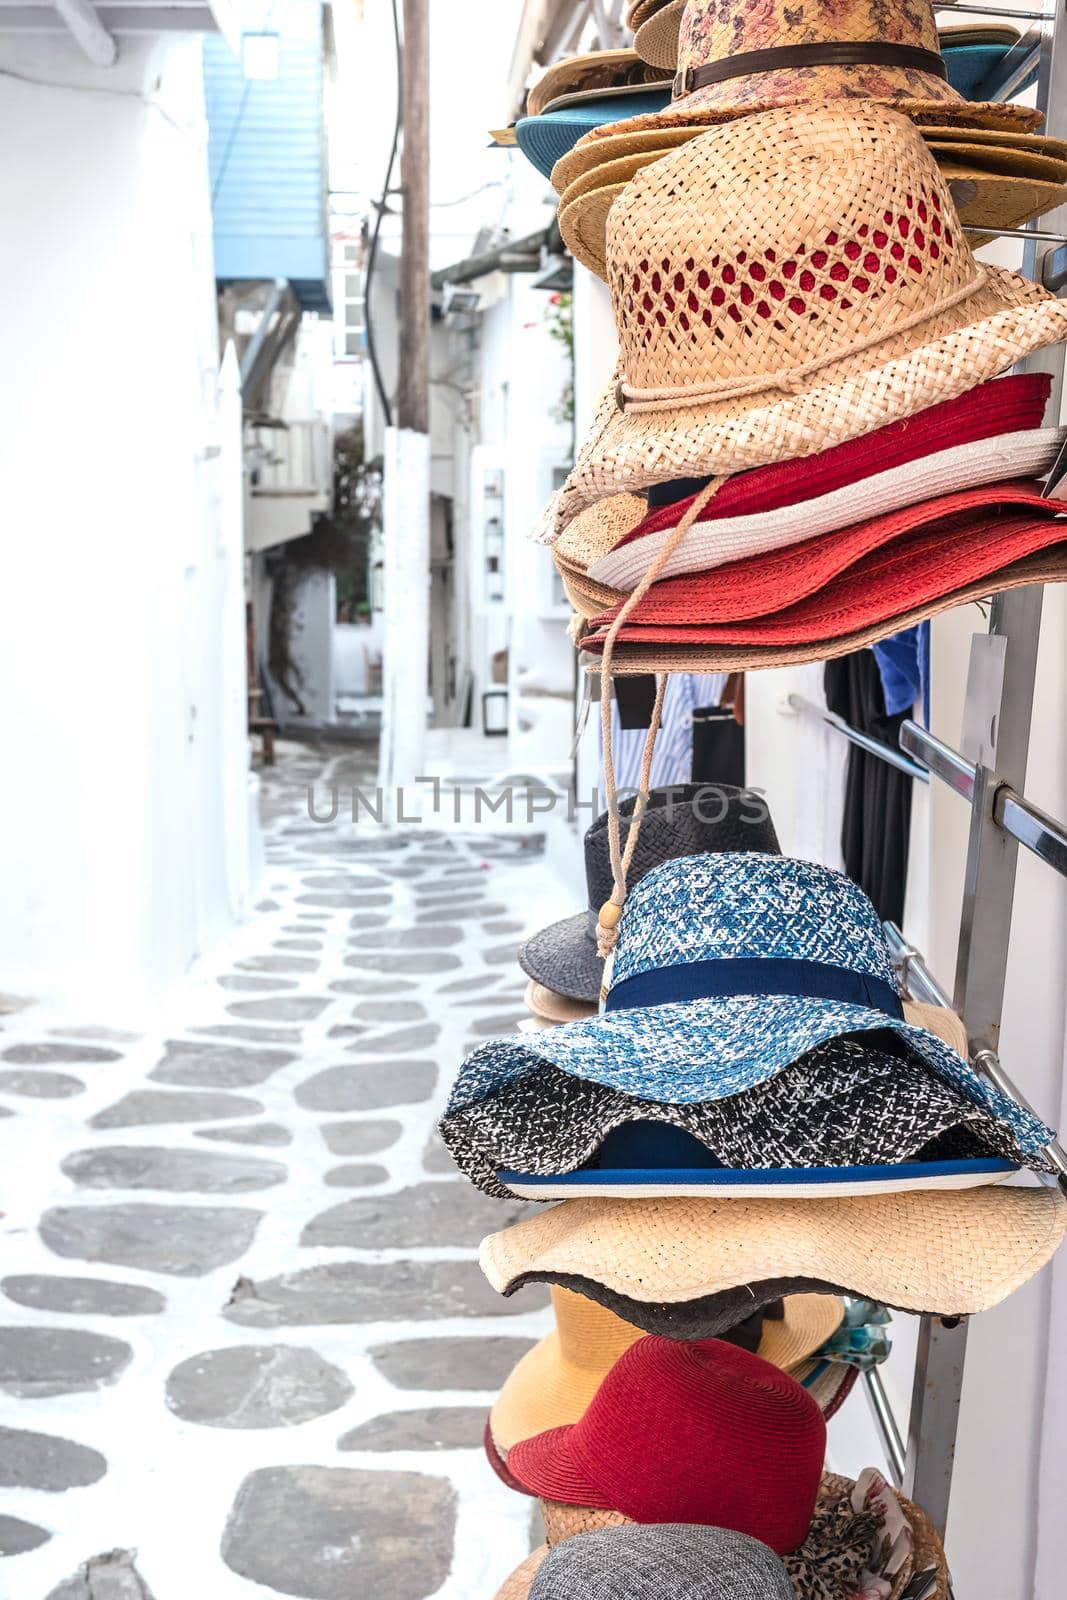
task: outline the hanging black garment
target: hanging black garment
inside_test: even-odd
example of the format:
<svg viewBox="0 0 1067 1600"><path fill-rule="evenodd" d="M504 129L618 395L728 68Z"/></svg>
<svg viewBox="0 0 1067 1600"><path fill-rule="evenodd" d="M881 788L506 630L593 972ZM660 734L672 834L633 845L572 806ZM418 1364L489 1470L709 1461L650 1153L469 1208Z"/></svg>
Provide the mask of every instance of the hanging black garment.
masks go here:
<svg viewBox="0 0 1067 1600"><path fill-rule="evenodd" d="M847 874L867 892L882 919L903 923L910 825L912 778L853 744L849 750L842 831L842 850ZM898 751L900 727L910 712L891 716L887 713L880 674L872 651L863 650L826 663L824 683L828 707L853 727Z"/></svg>

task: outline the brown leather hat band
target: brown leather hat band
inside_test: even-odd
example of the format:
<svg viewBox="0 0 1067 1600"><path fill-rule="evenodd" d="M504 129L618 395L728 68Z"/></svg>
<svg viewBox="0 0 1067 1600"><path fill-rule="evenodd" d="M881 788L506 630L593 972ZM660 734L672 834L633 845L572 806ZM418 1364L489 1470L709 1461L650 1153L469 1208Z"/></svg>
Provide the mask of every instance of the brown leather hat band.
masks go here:
<svg viewBox="0 0 1067 1600"><path fill-rule="evenodd" d="M673 94L678 99L706 86L739 77L774 71L821 66L865 65L902 68L921 71L947 81L947 69L941 54L923 48L876 41L823 41L742 53L695 68L686 68L675 76Z"/></svg>

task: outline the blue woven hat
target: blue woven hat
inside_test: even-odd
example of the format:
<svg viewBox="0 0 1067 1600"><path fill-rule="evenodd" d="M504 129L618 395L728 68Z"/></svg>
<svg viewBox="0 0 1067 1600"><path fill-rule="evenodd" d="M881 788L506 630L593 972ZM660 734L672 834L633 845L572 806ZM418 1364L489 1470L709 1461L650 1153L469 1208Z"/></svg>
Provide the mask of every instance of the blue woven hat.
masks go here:
<svg viewBox="0 0 1067 1600"><path fill-rule="evenodd" d="M810 862L759 853L716 853L673 859L652 870L630 891L622 917L604 1013L520 1038L489 1041L465 1060L453 1089L446 1116L486 1099L548 1061L563 1071L644 1100L686 1105L735 1095L767 1080L828 1039L890 1031L926 1066L1013 1128L1023 1153L1037 1152L1052 1136L1041 1120L985 1082L959 1055L930 1031L905 1021L883 928L868 897L844 875Z"/></svg>
<svg viewBox="0 0 1067 1600"><path fill-rule="evenodd" d="M515 126L516 141L525 156L544 176L549 177L556 162L569 152L581 137L593 129L636 116L659 113L670 105L670 82L661 89L651 89L600 98L595 97L552 111L520 119Z"/></svg>

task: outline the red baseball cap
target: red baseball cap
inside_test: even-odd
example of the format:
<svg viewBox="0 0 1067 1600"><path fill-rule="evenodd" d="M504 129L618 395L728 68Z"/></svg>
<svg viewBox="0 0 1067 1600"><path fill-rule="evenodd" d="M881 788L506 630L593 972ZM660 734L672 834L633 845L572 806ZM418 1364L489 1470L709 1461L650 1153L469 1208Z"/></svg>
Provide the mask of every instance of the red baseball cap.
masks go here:
<svg viewBox="0 0 1067 1600"><path fill-rule="evenodd" d="M733 613L722 601L721 578L726 568L655 584L619 631L620 644L808 644L895 620L982 581L1036 552L1065 547L1067 522L1056 517L1061 505L1035 495L1014 511L1015 493L1030 495L1032 491L1001 485L999 505L991 507L980 491L945 499L974 501L974 511L959 508L950 516L927 517L916 527L915 507L880 520L883 543L868 549L867 529L859 528L826 538L827 542L847 541L860 557L822 584L780 568L777 589L765 589L754 613L739 600ZM593 619L597 631L582 641L584 649L600 650L615 610ZM735 581L744 592L744 573L739 570ZM759 566L758 561L745 561L737 569Z"/></svg>
<svg viewBox="0 0 1067 1600"><path fill-rule="evenodd" d="M720 1340L681 1342L650 1335L631 1346L609 1372L581 1420L515 1444L508 1452L507 1470L527 1491L556 1502L621 1513L640 1523L700 1523L750 1534L783 1555L799 1547L809 1531L824 1462L826 1426L818 1404L796 1380L756 1355Z"/></svg>

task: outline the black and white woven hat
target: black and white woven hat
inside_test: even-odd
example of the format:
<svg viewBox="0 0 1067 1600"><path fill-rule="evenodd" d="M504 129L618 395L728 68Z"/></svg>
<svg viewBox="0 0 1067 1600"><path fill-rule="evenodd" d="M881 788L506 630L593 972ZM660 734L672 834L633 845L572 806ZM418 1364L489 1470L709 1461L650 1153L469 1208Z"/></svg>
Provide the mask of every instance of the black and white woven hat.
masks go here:
<svg viewBox="0 0 1067 1600"><path fill-rule="evenodd" d="M594 1530L558 1544L547 1554L529 1589L529 1600L794 1600L794 1593L784 1562L762 1541L725 1529L692 1524L634 1525Z"/></svg>
<svg viewBox="0 0 1067 1600"><path fill-rule="evenodd" d="M717 784L690 784L651 789L627 881L631 887L655 867L680 857L720 851L780 854L778 838L763 797L755 791ZM608 815L605 810L586 832L584 844L589 909L553 924L531 937L520 949L518 960L528 976L554 993L576 1001L597 1002L603 974L603 962L597 953L596 930L599 909L612 893L613 881L609 850ZM623 846L636 804L635 796L619 803Z"/></svg>

